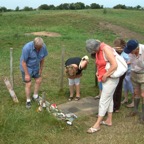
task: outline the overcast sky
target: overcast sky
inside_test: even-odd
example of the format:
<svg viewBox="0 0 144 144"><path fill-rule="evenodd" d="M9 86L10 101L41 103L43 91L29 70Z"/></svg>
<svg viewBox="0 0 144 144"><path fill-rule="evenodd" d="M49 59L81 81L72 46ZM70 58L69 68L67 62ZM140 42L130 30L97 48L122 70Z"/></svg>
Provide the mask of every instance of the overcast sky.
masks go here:
<svg viewBox="0 0 144 144"><path fill-rule="evenodd" d="M90 5L91 3L95 3L101 5L105 6L103 7L107 7L111 8L116 5L118 4L122 4L123 5L135 7L135 6L140 5L142 7L144 7L144 0L0 0L0 7L6 7L8 9L15 9L18 5L20 9L22 9L26 6L34 8L38 8L40 5L44 4L57 6L64 3L72 3L81 2L85 4L86 5Z"/></svg>

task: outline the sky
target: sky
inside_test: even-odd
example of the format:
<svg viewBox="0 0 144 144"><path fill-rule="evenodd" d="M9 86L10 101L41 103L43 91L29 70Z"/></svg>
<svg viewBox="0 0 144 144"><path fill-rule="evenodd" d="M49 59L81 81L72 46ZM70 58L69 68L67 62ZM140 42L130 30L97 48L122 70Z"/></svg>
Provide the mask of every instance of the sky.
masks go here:
<svg viewBox="0 0 144 144"><path fill-rule="evenodd" d="M40 5L44 4L57 6L64 3L72 3L81 2L85 4L85 5L89 5L93 3L100 4L98 5L103 5L103 7L108 8L112 8L112 7L117 5L118 4L123 4L121 5L136 7L134 6L141 5L139 6L144 7L144 1L142 0L0 0L0 7L6 7L8 9L12 9L16 10L15 9L18 5L20 9L22 9L26 6L34 8L38 8Z"/></svg>

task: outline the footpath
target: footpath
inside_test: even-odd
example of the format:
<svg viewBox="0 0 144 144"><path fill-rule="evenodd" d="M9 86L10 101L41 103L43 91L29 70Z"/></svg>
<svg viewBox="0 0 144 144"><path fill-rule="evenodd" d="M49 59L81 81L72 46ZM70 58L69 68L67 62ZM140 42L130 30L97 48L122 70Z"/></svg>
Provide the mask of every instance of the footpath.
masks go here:
<svg viewBox="0 0 144 144"><path fill-rule="evenodd" d="M95 100L94 97L88 96L90 97L82 98L78 101L72 100L74 101L67 102L57 106L59 110L61 110L64 114L69 113L73 113L77 116L79 117L80 116L86 116L90 115L95 114L99 111L98 110L99 99Z"/></svg>

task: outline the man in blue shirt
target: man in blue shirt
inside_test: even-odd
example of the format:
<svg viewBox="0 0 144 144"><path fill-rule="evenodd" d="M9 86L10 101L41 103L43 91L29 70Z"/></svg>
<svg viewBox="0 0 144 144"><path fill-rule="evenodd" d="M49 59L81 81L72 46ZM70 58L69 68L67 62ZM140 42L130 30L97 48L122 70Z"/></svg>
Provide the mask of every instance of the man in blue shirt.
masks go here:
<svg viewBox="0 0 144 144"><path fill-rule="evenodd" d="M40 99L39 98L38 93L40 85L42 81L42 77L41 76L43 68L44 63L44 59L48 54L48 52L42 38L38 37L37 37L32 41L25 44L22 50L22 54L20 60L20 69L22 74L22 78L25 83L26 102L26 108L30 108L31 106L31 97L30 99L31 90L30 92L31 86L31 78L34 78L35 80L34 92L33 97L36 100Z"/></svg>

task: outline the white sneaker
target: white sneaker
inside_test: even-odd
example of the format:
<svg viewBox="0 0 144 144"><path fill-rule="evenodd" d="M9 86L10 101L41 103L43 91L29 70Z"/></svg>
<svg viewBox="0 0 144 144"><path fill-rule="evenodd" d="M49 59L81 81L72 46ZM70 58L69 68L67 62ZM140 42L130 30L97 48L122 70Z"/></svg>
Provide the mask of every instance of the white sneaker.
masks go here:
<svg viewBox="0 0 144 144"><path fill-rule="evenodd" d="M29 109L31 108L31 102L26 102L26 108Z"/></svg>
<svg viewBox="0 0 144 144"><path fill-rule="evenodd" d="M40 97L39 96L36 98L33 97L33 101L37 102L39 106L40 104Z"/></svg>

